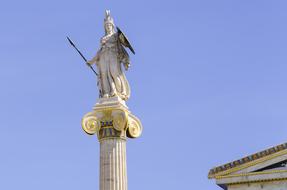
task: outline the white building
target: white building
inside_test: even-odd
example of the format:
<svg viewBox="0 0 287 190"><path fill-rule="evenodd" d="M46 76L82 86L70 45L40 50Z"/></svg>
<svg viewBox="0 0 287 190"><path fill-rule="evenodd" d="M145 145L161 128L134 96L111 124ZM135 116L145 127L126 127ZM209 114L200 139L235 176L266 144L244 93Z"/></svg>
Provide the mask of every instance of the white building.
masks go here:
<svg viewBox="0 0 287 190"><path fill-rule="evenodd" d="M282 144L237 160L214 168L209 171L208 178L211 179L215 179L217 184L225 190L287 190L287 143Z"/></svg>

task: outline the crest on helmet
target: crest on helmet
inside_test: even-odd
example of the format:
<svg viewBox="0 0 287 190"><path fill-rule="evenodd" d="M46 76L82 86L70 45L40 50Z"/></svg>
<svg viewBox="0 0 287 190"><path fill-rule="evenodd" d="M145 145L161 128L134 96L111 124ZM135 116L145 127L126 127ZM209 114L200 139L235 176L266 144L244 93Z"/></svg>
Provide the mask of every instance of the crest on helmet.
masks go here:
<svg viewBox="0 0 287 190"><path fill-rule="evenodd" d="M110 10L106 10L106 16L105 14L104 24L106 25L108 23L113 24L111 25L115 26L114 23L114 21L112 17L111 18Z"/></svg>

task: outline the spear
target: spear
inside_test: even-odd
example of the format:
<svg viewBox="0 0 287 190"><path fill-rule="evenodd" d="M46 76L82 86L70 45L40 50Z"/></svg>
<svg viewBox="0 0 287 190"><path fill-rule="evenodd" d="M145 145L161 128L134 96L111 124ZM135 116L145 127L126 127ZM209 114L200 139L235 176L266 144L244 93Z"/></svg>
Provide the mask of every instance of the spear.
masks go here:
<svg viewBox="0 0 287 190"><path fill-rule="evenodd" d="M75 45L69 37L67 37L67 38L69 42L76 50L84 60L87 65L91 68L94 73L98 76L97 72L95 71L93 67L89 64L88 64L87 60Z"/></svg>

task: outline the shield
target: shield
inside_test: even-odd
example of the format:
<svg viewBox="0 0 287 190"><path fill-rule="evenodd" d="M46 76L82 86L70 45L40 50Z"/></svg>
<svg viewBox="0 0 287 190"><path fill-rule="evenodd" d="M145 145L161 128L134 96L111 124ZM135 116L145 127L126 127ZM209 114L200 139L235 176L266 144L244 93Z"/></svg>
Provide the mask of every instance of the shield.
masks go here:
<svg viewBox="0 0 287 190"><path fill-rule="evenodd" d="M122 44L126 47L128 47L133 54L135 54L135 52L133 48L128 40L128 39L122 31L117 27L116 27L118 32L118 36L121 43Z"/></svg>

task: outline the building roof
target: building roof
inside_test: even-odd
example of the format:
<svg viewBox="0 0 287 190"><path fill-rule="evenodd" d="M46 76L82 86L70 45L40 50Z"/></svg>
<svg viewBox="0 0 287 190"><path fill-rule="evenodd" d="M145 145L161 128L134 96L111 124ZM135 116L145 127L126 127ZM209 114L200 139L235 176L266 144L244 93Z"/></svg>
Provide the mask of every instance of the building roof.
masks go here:
<svg viewBox="0 0 287 190"><path fill-rule="evenodd" d="M231 169L245 164L251 162L265 157L276 153L287 149L287 143L284 143L273 147L259 152L231 162L223 165L219 166L213 168L209 171L208 178L214 178L219 174L226 171Z"/></svg>

